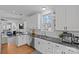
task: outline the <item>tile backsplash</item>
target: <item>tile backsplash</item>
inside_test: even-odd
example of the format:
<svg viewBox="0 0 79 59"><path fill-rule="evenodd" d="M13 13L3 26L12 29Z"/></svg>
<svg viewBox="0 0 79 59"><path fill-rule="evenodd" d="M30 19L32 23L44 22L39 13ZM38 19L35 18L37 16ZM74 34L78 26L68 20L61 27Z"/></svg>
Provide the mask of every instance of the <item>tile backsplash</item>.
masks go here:
<svg viewBox="0 0 79 59"><path fill-rule="evenodd" d="M63 32L64 31L59 31L47 32L43 31L37 30L36 29L36 33L42 35L44 34L44 33L45 32L45 34L46 35L52 37L59 38L59 36L57 36ZM79 36L79 32L73 31L67 31L70 33L75 34L73 35Z"/></svg>
<svg viewBox="0 0 79 59"><path fill-rule="evenodd" d="M40 35L44 35L45 32L45 36L46 35L50 37L54 37L58 38L60 37L58 35L63 32L56 31L50 32L40 31L36 31L36 33Z"/></svg>

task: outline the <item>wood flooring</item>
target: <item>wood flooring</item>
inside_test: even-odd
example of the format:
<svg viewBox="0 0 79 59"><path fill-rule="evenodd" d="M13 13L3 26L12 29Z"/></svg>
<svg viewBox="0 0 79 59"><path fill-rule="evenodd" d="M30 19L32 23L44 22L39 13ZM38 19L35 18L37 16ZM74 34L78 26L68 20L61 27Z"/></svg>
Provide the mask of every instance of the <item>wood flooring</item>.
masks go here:
<svg viewBox="0 0 79 59"><path fill-rule="evenodd" d="M2 47L1 53L4 54L31 54L35 49L27 45L25 45L18 47L16 45L12 44L8 45L9 44L3 44Z"/></svg>

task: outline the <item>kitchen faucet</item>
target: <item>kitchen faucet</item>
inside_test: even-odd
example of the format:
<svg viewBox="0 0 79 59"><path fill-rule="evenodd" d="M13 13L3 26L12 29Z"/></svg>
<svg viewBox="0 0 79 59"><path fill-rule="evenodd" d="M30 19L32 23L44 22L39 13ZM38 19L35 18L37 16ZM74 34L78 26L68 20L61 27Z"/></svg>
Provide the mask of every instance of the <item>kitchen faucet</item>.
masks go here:
<svg viewBox="0 0 79 59"><path fill-rule="evenodd" d="M46 40L47 38L47 36L45 31L43 33L42 31L43 34L43 36Z"/></svg>

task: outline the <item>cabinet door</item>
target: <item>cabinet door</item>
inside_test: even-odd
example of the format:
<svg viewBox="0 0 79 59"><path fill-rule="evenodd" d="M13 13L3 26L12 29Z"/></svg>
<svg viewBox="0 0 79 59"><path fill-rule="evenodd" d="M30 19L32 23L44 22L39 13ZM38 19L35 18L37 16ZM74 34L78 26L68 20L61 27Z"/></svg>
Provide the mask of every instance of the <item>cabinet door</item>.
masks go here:
<svg viewBox="0 0 79 59"><path fill-rule="evenodd" d="M17 43L17 46L21 46L22 44L22 37L20 36L19 35L17 41L18 39Z"/></svg>
<svg viewBox="0 0 79 59"><path fill-rule="evenodd" d="M40 46L41 42L39 41L40 39L39 38L35 38L35 50L36 48L39 52L41 49L41 44Z"/></svg>
<svg viewBox="0 0 79 59"><path fill-rule="evenodd" d="M42 39L36 38L35 41L35 48L39 51L44 54L48 54L53 53L53 44L50 42Z"/></svg>
<svg viewBox="0 0 79 59"><path fill-rule="evenodd" d="M22 36L18 36L18 40L17 45L20 46L26 44L26 36L24 35L20 35Z"/></svg>
<svg viewBox="0 0 79 59"><path fill-rule="evenodd" d="M46 46L46 47L44 51L45 54L53 54L53 48L54 50L53 45L53 43L48 41L45 42Z"/></svg>
<svg viewBox="0 0 79 59"><path fill-rule="evenodd" d="M30 15L27 25L28 23L28 28L32 28L37 29L38 27L38 14L36 14L31 16Z"/></svg>
<svg viewBox="0 0 79 59"><path fill-rule="evenodd" d="M29 44L27 45L31 45L32 39L33 38L29 36Z"/></svg>
<svg viewBox="0 0 79 59"><path fill-rule="evenodd" d="M60 6L56 8L56 30L64 30L64 28L66 25L66 18L65 20L66 16L65 18L66 15L66 11L64 6Z"/></svg>
<svg viewBox="0 0 79 59"><path fill-rule="evenodd" d="M22 35L22 41L23 45L26 44L26 35Z"/></svg>
<svg viewBox="0 0 79 59"><path fill-rule="evenodd" d="M29 45L30 45L30 39L29 35L26 35L26 44Z"/></svg>
<svg viewBox="0 0 79 59"><path fill-rule="evenodd" d="M79 25L78 27L79 23L79 7L77 6L68 6L66 9L66 14L67 18L66 16L67 22L67 30L70 31L79 31Z"/></svg>
<svg viewBox="0 0 79 59"><path fill-rule="evenodd" d="M54 54L63 54L63 46L59 44L56 44L55 42L54 47L54 52L53 50Z"/></svg>
<svg viewBox="0 0 79 59"><path fill-rule="evenodd" d="M64 46L67 48L64 50L66 54L79 54L79 50L74 48Z"/></svg>

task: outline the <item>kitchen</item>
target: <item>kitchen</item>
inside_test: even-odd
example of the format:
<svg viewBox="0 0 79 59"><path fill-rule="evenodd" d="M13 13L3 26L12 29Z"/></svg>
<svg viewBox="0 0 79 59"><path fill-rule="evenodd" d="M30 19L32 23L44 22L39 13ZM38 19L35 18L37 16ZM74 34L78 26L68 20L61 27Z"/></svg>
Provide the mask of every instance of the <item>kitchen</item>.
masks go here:
<svg viewBox="0 0 79 59"><path fill-rule="evenodd" d="M3 54L78 54L79 52L79 25L78 27L79 21L79 5L1 5L0 8L0 53Z"/></svg>

